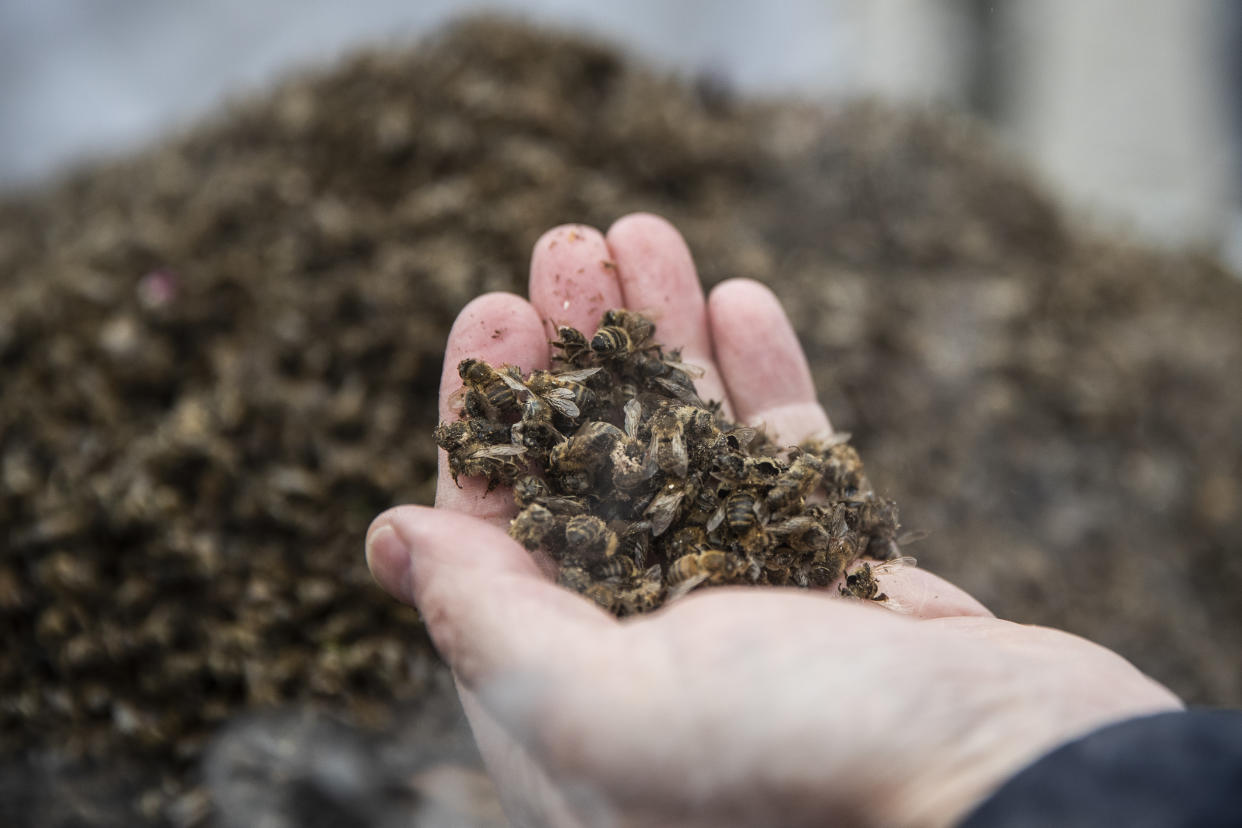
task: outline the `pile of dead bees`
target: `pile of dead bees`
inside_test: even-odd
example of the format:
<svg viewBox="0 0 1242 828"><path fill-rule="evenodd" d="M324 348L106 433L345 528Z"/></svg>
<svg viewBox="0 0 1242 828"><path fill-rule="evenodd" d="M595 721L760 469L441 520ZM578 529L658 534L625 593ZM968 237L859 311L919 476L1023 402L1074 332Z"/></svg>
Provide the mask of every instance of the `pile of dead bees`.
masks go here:
<svg viewBox="0 0 1242 828"><path fill-rule="evenodd" d="M619 615L646 612L700 585L741 584L828 587L862 556L883 560L896 558L897 511L894 502L875 496L846 434L812 441L797 447L781 447L760 431L726 421L717 402L703 403L692 380L702 372L654 342L655 324L639 314L623 310L607 311L593 339L570 327L559 327L553 370L537 370L525 376L515 366L496 367L468 358L458 366L464 384L456 399L462 418L436 427L436 441L446 452L455 482L460 475L486 477L489 489L511 485L519 510L509 534L531 551L543 549L559 566L559 581ZM868 562L848 574L839 591L862 599L885 600Z"/></svg>

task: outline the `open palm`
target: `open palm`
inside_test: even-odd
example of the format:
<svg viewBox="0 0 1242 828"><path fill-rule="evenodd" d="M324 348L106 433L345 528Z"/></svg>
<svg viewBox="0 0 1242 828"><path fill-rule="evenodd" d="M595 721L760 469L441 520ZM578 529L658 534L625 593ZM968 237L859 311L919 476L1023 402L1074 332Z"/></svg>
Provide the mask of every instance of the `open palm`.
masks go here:
<svg viewBox="0 0 1242 828"><path fill-rule="evenodd" d="M469 478L454 486L442 457L436 509L402 506L378 516L368 535L368 560L376 579L396 598L417 605L437 647L457 677L462 700L511 820L518 825L679 824L950 824L1024 764L1057 744L1114 720L1180 706L1174 696L1108 650L1066 633L998 620L963 591L921 569L887 574L881 587L909 613L901 615L824 592L769 588L702 589L650 615L618 620L555 583L504 530L514 511L511 497ZM762 285L741 279L723 283L705 300L689 251L674 227L652 215L621 218L604 236L585 226L558 227L540 238L531 261L530 302L510 294L485 294L463 309L449 337L441 386L441 418L453 419L446 400L461 384L455 366L467 355L532 370L550 364L548 320L593 332L605 309L626 306L655 316L659 339L707 371L697 385L703 399L722 399L727 416L765 428L786 445L830 430L797 339L775 297Z"/></svg>

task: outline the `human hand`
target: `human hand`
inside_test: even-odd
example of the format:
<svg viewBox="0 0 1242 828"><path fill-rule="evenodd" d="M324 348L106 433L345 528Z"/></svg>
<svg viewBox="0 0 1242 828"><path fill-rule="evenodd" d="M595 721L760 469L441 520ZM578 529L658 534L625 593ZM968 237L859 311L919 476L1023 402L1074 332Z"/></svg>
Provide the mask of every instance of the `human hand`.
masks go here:
<svg viewBox="0 0 1242 828"><path fill-rule="evenodd" d="M966 593L920 568L886 572L881 587L908 615L836 596L835 592L728 586L698 590L652 614L617 620L580 596L556 585L504 530L515 511L510 497L470 478L454 486L442 454L436 510L405 505L380 514L368 533L367 560L377 581L396 598L418 607L436 646L458 679L462 701L511 820L518 825L680 824L735 825L863 824L941 825L953 823L1013 773L1052 747L1115 720L1180 707L1177 698L1112 652L1068 633L1000 621ZM720 284L705 301L689 251L675 229L657 217L633 214L616 222L605 237L581 225L556 228L538 240L531 263L530 302L506 293L481 296L461 311L448 340L441 389L441 419L453 419L446 400L460 384L455 365L467 356L534 369L549 366L547 318L593 332L604 309L623 306L655 313L661 342L683 346L683 360L706 368L696 387L703 399L719 399L732 419L761 424L787 445L830 429L799 344L776 298L758 283L738 279Z"/></svg>

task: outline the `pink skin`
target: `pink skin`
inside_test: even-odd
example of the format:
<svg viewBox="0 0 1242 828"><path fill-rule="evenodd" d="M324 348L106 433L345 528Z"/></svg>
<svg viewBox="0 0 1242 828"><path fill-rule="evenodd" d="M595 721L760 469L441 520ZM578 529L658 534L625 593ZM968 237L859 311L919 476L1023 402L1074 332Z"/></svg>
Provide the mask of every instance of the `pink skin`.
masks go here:
<svg viewBox="0 0 1242 828"><path fill-rule="evenodd" d="M881 587L906 614L840 599L831 592L746 588L701 589L651 615L619 621L550 581L529 554L505 535L512 499L471 479L454 486L442 458L436 508L401 506L378 516L367 536L367 559L374 577L394 598L417 606L438 649L457 677L462 700L510 818L515 825L674 824L861 824L946 825L956 821L1015 770L1058 744L1115 720L1180 707L1178 699L1111 651L1066 633L999 620L967 593L921 568L885 573ZM788 444L832 429L816 397L804 355L777 299L761 284L737 279L720 284L705 301L688 248L673 226L656 216L637 214L620 219L605 236L586 226L557 227L538 240L532 260L529 302L508 293L480 296L462 311L447 342L440 417L451 419L446 398L461 385L455 365L466 356L538 369L550 363L548 320L593 332L603 309L622 305L654 314L661 342L684 347L683 358L708 372L697 384L704 398L720 398L739 420L764 425Z"/></svg>

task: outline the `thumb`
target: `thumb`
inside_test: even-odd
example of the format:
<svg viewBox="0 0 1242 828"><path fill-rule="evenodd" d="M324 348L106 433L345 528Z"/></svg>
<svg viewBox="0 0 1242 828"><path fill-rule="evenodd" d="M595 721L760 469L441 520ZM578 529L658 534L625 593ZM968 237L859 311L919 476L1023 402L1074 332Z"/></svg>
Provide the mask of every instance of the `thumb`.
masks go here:
<svg viewBox="0 0 1242 828"><path fill-rule="evenodd" d="M589 652L592 636L616 626L614 620L593 604L547 580L528 552L500 529L484 521L461 513L418 506L401 506L380 514L368 531L366 550L368 566L380 586L399 600L416 606L441 656L467 686L474 687L496 675L558 672Z"/></svg>

